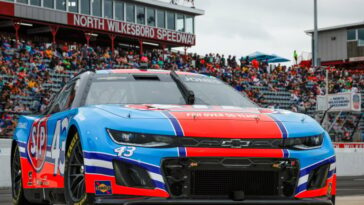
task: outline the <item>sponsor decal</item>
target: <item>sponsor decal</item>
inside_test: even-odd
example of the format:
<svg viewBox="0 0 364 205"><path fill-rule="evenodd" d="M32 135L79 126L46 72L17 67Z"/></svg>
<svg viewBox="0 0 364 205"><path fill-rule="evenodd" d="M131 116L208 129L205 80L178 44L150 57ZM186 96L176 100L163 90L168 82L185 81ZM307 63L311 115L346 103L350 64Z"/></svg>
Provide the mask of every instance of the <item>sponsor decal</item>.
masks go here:
<svg viewBox="0 0 364 205"><path fill-rule="evenodd" d="M329 198L332 194L332 183L329 183L328 185L327 192L327 196L329 196Z"/></svg>
<svg viewBox="0 0 364 205"><path fill-rule="evenodd" d="M19 122L17 126L18 129L26 129L28 124L25 122Z"/></svg>
<svg viewBox="0 0 364 205"><path fill-rule="evenodd" d="M38 172L43 168L44 163L46 159L47 145L47 122L48 118L46 118L48 117L35 120L32 125L28 139L27 147L28 157L34 169Z"/></svg>
<svg viewBox="0 0 364 205"><path fill-rule="evenodd" d="M68 24L70 25L87 28L117 33L125 35L133 36L165 41L177 43L187 45L195 45L195 36L194 34L178 32L176 31L159 28L143 25L118 21L90 16L70 13L68 13Z"/></svg>
<svg viewBox="0 0 364 205"><path fill-rule="evenodd" d="M63 118L65 119L59 120L57 121L55 130L52 141L51 152L51 157L54 162L54 168L53 173L55 177L58 173L59 174L63 176L64 172L65 152L66 140L65 142L67 131L69 126L69 122L68 118ZM74 146L74 144L71 145Z"/></svg>
<svg viewBox="0 0 364 205"><path fill-rule="evenodd" d="M134 152L136 149L136 147L132 147L128 146L129 147L123 146L115 149L114 148L114 152L117 153L118 157L132 157L134 153Z"/></svg>
<svg viewBox="0 0 364 205"><path fill-rule="evenodd" d="M96 195L111 195L112 193L112 189L111 182L109 181L95 181L95 189Z"/></svg>
<svg viewBox="0 0 364 205"><path fill-rule="evenodd" d="M32 186L33 184L33 173L34 172L30 171L28 173L28 180L27 184L28 186Z"/></svg>
<svg viewBox="0 0 364 205"><path fill-rule="evenodd" d="M193 118L199 117L200 118L214 118L237 119L259 119L259 115L255 114L239 113L218 112L217 112L187 112L186 115L186 117Z"/></svg>
<svg viewBox="0 0 364 205"><path fill-rule="evenodd" d="M185 76L184 79L186 82L206 83L215 84L222 84L224 83L220 81L213 77L208 77L192 76Z"/></svg>

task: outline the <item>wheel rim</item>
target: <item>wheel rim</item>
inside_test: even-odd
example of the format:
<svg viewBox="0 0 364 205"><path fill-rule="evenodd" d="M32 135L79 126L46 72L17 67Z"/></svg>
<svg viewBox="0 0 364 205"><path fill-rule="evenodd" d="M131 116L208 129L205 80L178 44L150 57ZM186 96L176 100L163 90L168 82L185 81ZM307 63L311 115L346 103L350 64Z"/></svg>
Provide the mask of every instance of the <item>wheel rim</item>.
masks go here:
<svg viewBox="0 0 364 205"><path fill-rule="evenodd" d="M70 195L73 201L76 202L80 201L84 197L85 193L85 187L84 166L82 149L81 148L80 143L77 143L77 144L73 151L69 160L69 166L67 171L68 173L68 190L70 191Z"/></svg>
<svg viewBox="0 0 364 205"><path fill-rule="evenodd" d="M12 169L11 173L12 183L12 194L14 199L18 199L21 189L21 177L22 175L20 163L20 158L19 154L18 147L16 147L13 158Z"/></svg>

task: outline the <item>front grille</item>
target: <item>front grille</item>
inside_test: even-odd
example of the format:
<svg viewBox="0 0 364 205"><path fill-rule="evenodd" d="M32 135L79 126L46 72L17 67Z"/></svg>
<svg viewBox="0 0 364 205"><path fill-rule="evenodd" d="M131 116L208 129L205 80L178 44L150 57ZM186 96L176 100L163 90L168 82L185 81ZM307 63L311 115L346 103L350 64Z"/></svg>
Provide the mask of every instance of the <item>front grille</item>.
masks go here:
<svg viewBox="0 0 364 205"><path fill-rule="evenodd" d="M252 196L273 196L278 195L278 179L279 175L277 171L256 171L234 170L197 170L191 172L191 195L196 196L207 196L211 195L216 196L226 196L230 195L233 191L243 191L245 195Z"/></svg>
<svg viewBox="0 0 364 205"><path fill-rule="evenodd" d="M299 167L297 161L292 159L264 158L227 158L222 157L218 158L172 158L164 159L162 163L163 172L168 190L172 198L204 198L208 199L215 198L220 198L222 199L231 198L234 192L243 192L246 198L282 197L286 198L293 197L295 188L297 183Z"/></svg>
<svg viewBox="0 0 364 205"><path fill-rule="evenodd" d="M245 148L276 149L280 149L282 148L284 144L284 140L282 139L237 139L219 138L189 137L178 138L178 144L179 146L188 147L197 147L220 148Z"/></svg>

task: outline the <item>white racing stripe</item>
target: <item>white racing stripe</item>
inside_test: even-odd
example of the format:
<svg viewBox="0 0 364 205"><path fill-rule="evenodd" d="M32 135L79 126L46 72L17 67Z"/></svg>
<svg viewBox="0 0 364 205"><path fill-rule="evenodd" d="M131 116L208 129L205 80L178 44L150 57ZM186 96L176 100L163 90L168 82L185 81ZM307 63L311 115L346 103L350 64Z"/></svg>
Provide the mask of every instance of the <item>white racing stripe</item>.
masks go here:
<svg viewBox="0 0 364 205"><path fill-rule="evenodd" d="M336 167L336 163L332 163L330 166L330 171L334 170Z"/></svg>
<svg viewBox="0 0 364 205"><path fill-rule="evenodd" d="M298 186L299 186L307 182L308 180L308 176L310 175L306 174L308 175L305 175L299 178Z"/></svg>
<svg viewBox="0 0 364 205"><path fill-rule="evenodd" d="M151 178L151 179L164 183L163 177L159 174L154 173L152 172L148 172L148 173Z"/></svg>
<svg viewBox="0 0 364 205"><path fill-rule="evenodd" d="M19 152L21 153L25 153L25 148L24 147L20 147L19 145Z"/></svg>
<svg viewBox="0 0 364 205"><path fill-rule="evenodd" d="M51 158L52 157L52 153L49 151L47 151L46 156L46 157Z"/></svg>
<svg viewBox="0 0 364 205"><path fill-rule="evenodd" d="M101 160L93 159L89 159L85 158L84 161L85 165L88 166L100 167L102 168L113 169L113 165L112 162ZM151 179L164 183L163 177L159 174L158 174L151 172L148 171L148 173Z"/></svg>
<svg viewBox="0 0 364 205"><path fill-rule="evenodd" d="M125 157L119 157L119 158L135 162L137 163L149 165L157 168L160 168L160 166L152 164L146 162L142 162L142 161L129 158ZM115 157L115 155L102 152L86 151L82 151L86 153L101 154L109 156Z"/></svg>
<svg viewBox="0 0 364 205"><path fill-rule="evenodd" d="M204 105L193 105L193 108L198 109L208 109L208 106Z"/></svg>
<svg viewBox="0 0 364 205"><path fill-rule="evenodd" d="M221 106L222 109L237 110L243 110L241 108L232 106Z"/></svg>
<svg viewBox="0 0 364 205"><path fill-rule="evenodd" d="M308 178L309 174L307 174L299 178L298 185L299 186L307 182L308 180ZM336 163L332 163L330 166L330 171L334 170L336 167Z"/></svg>
<svg viewBox="0 0 364 205"><path fill-rule="evenodd" d="M112 162L108 161L99 160L95 159L90 159L84 158L84 162L86 166L92 166L105 168L109 169L113 169L113 167Z"/></svg>
<svg viewBox="0 0 364 205"><path fill-rule="evenodd" d="M328 157L315 163L302 168L301 171L307 169L307 168L315 166L315 165L327 160L328 160L334 157L335 155Z"/></svg>

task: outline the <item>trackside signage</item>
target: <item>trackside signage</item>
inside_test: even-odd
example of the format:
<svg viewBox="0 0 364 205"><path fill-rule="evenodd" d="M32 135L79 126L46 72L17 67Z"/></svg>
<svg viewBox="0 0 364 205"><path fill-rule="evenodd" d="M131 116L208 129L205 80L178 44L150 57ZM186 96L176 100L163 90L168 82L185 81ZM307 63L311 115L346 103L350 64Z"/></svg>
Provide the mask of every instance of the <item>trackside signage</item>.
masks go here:
<svg viewBox="0 0 364 205"><path fill-rule="evenodd" d="M348 148L353 148L364 149L364 143L334 143L334 147L337 148L343 149Z"/></svg>
<svg viewBox="0 0 364 205"><path fill-rule="evenodd" d="M91 29L106 31L120 34L125 35L137 37L147 38L160 41L164 41L186 45L190 46L195 45L195 35L192 34L179 32L165 29L136 24L124 22L101 18L83 15L78 14L68 13L68 23L69 25Z"/></svg>
<svg viewBox="0 0 364 205"><path fill-rule="evenodd" d="M361 112L361 97L359 93L351 93L350 92L346 93L330 94L327 96L317 96L317 110L322 111L326 110L331 107L330 111L344 111Z"/></svg>

